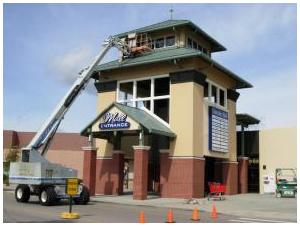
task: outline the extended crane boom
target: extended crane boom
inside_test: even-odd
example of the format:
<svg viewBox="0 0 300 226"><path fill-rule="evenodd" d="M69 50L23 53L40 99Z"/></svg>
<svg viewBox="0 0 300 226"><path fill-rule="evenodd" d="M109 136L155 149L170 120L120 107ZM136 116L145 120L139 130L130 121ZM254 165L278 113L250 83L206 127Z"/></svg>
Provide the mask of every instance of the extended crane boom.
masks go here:
<svg viewBox="0 0 300 226"><path fill-rule="evenodd" d="M30 152L39 150L43 146L45 146L40 153L43 157L46 155L49 145L64 116L76 99L81 91L85 88L90 79L95 68L103 58L111 47L116 46L121 52L122 50L123 55L128 55L129 51L127 46L125 42L116 37L109 37L103 44L104 48L102 50L95 58L91 65L83 69L79 74L79 76L72 86L56 107L53 112L50 116L45 122L36 134L31 141L23 150L23 155L22 162L30 162L35 160L30 158Z"/></svg>
<svg viewBox="0 0 300 226"><path fill-rule="evenodd" d="M59 126L65 115L80 93L87 85L94 71L95 67L99 64L111 47L115 47L119 49L125 57L130 55L130 50L127 44L119 38L111 36L103 44L104 48L100 52L95 58L91 64L80 72L78 77L72 86L56 107L53 112L26 147L22 149L22 162L15 162L10 165L9 181L13 184L18 184L15 190L15 197L18 202L28 202L30 195L38 195L41 205L51 205L58 200L69 197L65 193L66 183L66 179L77 177L77 171L73 169L49 162L45 157L46 154L52 140ZM89 202L89 193L88 188L79 183L77 195L73 196L75 203L82 204Z"/></svg>

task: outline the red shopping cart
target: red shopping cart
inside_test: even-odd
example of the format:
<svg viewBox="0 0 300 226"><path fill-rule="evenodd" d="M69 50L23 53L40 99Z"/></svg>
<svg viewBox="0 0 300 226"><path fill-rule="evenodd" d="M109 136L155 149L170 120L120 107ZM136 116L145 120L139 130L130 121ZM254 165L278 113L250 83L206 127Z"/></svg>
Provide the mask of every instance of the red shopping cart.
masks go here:
<svg viewBox="0 0 300 226"><path fill-rule="evenodd" d="M220 183L212 182L208 182L209 188L208 200L212 199L210 198L216 199L223 200L225 199L224 195L226 191L226 185Z"/></svg>

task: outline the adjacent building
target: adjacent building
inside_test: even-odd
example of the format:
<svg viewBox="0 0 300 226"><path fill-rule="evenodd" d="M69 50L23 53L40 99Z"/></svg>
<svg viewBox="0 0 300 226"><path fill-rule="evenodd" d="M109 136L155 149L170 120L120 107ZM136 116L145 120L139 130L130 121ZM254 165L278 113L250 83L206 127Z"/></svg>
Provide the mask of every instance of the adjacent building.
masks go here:
<svg viewBox="0 0 300 226"><path fill-rule="evenodd" d="M89 145L88 139L79 135L81 134L75 133L64 133L58 132L54 137L48 151L46 158L51 162L62 164L64 166L72 168L78 170L78 178L83 179L83 168L84 152L81 148ZM36 132L26 132L10 130L3 130L3 161L6 161L7 154L12 150L17 150L19 153L19 159L21 159L21 148L26 147L34 136Z"/></svg>

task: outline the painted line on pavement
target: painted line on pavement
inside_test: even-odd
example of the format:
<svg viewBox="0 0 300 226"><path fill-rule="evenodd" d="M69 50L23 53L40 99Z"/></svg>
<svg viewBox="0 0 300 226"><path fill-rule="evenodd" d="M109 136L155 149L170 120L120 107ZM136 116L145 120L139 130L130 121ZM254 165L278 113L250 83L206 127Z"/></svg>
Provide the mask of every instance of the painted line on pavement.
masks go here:
<svg viewBox="0 0 300 226"><path fill-rule="evenodd" d="M270 222L275 223L285 223L288 221L284 221L272 220L263 219L253 218L238 218L242 220L258 221Z"/></svg>
<svg viewBox="0 0 300 226"><path fill-rule="evenodd" d="M242 223L259 223L257 222L252 221L240 220L230 219L229 221L233 222Z"/></svg>

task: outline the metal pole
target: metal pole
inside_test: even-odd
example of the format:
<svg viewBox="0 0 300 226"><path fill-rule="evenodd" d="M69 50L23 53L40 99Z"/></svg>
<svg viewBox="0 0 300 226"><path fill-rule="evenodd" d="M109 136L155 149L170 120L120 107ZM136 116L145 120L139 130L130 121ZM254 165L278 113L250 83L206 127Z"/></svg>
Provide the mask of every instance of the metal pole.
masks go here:
<svg viewBox="0 0 300 226"><path fill-rule="evenodd" d="M245 153L245 149L244 144L245 146L244 141L244 125L241 125L241 133L242 131L241 136L241 156L244 157Z"/></svg>
<svg viewBox="0 0 300 226"><path fill-rule="evenodd" d="M69 213L72 213L72 197L70 194L69 199Z"/></svg>
<svg viewBox="0 0 300 226"><path fill-rule="evenodd" d="M139 146L144 146L144 131L145 130L141 129L139 135Z"/></svg>

